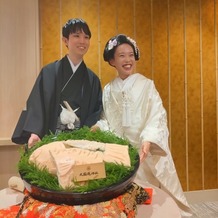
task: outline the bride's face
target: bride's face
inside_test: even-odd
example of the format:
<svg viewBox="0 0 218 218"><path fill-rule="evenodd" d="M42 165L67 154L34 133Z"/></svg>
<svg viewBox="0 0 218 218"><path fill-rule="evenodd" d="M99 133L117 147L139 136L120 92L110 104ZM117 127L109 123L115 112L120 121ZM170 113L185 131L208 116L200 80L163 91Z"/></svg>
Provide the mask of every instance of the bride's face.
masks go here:
<svg viewBox="0 0 218 218"><path fill-rule="evenodd" d="M114 58L110 60L110 64L116 68L121 79L125 79L130 75L134 73L135 67L135 63L136 63L133 49L129 44L125 43L120 45L116 48L114 55Z"/></svg>

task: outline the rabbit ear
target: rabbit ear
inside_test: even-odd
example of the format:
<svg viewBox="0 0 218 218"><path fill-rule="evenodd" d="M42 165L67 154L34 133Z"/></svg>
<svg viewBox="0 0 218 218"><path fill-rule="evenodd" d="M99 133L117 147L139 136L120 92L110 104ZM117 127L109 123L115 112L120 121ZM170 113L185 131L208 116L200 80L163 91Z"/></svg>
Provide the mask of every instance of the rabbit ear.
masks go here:
<svg viewBox="0 0 218 218"><path fill-rule="evenodd" d="M72 111L75 112L81 107L79 107L74 110Z"/></svg>
<svg viewBox="0 0 218 218"><path fill-rule="evenodd" d="M61 108L64 109L64 108L60 103Z"/></svg>
<svg viewBox="0 0 218 218"><path fill-rule="evenodd" d="M73 110L67 101L63 101L64 105L66 106L67 110L72 111L73 111Z"/></svg>

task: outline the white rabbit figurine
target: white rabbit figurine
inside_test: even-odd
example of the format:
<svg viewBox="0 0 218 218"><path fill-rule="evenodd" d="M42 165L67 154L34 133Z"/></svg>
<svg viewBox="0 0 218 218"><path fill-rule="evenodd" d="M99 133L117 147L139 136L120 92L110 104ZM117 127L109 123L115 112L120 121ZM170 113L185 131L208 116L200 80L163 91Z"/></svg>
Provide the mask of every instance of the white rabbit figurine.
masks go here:
<svg viewBox="0 0 218 218"><path fill-rule="evenodd" d="M79 119L75 113L79 108L78 108L74 110L72 109L68 103L69 102L64 101L64 103L66 107L65 109L61 104L62 112L60 114L60 120L62 124L67 125L68 129L72 129L72 131L75 127L75 122L79 122Z"/></svg>

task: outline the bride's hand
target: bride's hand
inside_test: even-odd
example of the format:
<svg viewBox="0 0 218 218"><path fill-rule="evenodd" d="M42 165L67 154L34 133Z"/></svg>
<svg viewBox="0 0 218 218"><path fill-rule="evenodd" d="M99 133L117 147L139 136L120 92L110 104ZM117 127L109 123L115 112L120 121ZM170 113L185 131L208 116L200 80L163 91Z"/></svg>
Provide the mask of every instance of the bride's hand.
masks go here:
<svg viewBox="0 0 218 218"><path fill-rule="evenodd" d="M152 142L148 142L146 141L142 143L140 153L140 163L144 161L148 154L150 149L151 143Z"/></svg>

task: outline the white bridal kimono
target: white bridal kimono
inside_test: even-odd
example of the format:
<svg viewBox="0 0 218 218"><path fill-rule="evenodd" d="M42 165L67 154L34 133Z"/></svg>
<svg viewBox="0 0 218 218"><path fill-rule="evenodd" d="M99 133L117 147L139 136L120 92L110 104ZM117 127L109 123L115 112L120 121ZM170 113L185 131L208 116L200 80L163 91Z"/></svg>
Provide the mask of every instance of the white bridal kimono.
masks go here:
<svg viewBox="0 0 218 218"><path fill-rule="evenodd" d="M168 133L166 112L162 104L162 101L158 93L152 80L150 80L140 74L136 73L123 80L118 77L105 86L103 93L103 103L104 113L101 120L95 124L102 130L110 130L120 137L127 138L131 144L139 148L139 150L143 141L147 141L152 142L150 149L150 152L144 162L140 164L140 166L136 176L136 181L148 182L154 185L159 186L173 197L182 211L190 211L188 204L182 190L168 145L168 139L169 133Z"/></svg>

